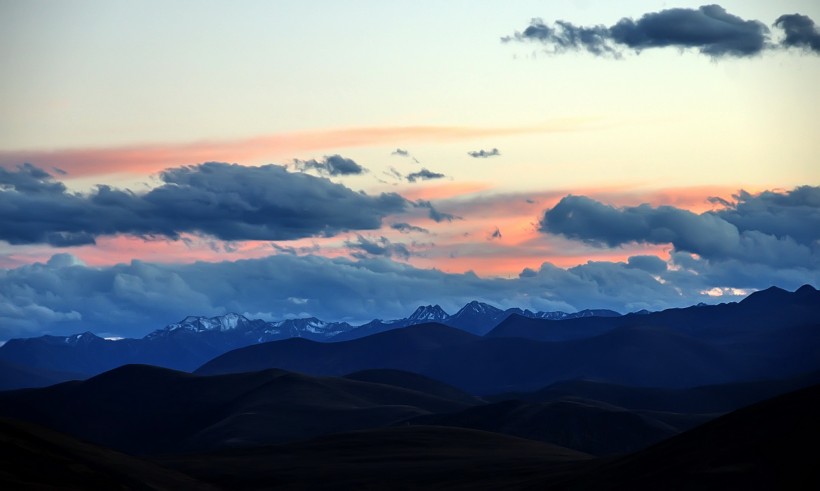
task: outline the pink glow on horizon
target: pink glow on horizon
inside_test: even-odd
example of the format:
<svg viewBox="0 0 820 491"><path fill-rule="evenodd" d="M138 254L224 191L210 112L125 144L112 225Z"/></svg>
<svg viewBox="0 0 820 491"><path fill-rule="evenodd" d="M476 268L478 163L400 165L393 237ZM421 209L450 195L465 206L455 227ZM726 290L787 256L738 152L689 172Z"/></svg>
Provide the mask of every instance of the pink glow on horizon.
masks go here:
<svg viewBox="0 0 820 491"><path fill-rule="evenodd" d="M493 276L513 278L526 268L538 270L542 264L546 262L562 268L569 268L585 264L590 261L597 262L626 262L630 256L639 255L655 255L664 260L668 260L668 251L661 246L652 246L636 250L632 249L614 253L610 250L601 250L599 254L591 254L587 252L561 255L531 253L522 255L502 257L478 257L474 256L429 258L423 258L412 262L418 267L435 268L450 273L463 273L471 270L480 276Z"/></svg>
<svg viewBox="0 0 820 491"><path fill-rule="evenodd" d="M461 197L491 189L492 185L488 183L476 182L451 182L447 183L430 183L423 186L399 188L395 191L410 200L415 201L420 199L425 200L437 200Z"/></svg>
<svg viewBox="0 0 820 491"><path fill-rule="evenodd" d="M488 128L449 126L410 126L349 128L286 133L223 141L207 140L197 142L131 145L112 147L42 150L0 151L0 165L17 165L26 162L42 167L56 167L68 173L71 178L98 175L128 174L133 175L149 175L167 168L211 161L240 162L247 164L267 163L279 159L291 159L294 154L302 151L354 147L378 144L390 145L409 142L426 141L442 142L490 136L497 136L544 132L567 131L579 128L579 123L569 120L545 125L526 127Z"/></svg>

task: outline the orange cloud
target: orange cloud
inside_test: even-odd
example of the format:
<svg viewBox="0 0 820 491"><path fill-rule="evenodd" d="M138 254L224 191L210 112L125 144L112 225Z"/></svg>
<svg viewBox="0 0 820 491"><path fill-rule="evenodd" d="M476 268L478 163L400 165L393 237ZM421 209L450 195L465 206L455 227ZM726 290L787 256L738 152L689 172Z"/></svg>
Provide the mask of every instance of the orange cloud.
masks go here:
<svg viewBox="0 0 820 491"><path fill-rule="evenodd" d="M18 151L0 151L0 165L16 165L26 162L43 167L54 167L64 170L72 177L119 174L145 175L155 173L165 168L211 161L240 162L249 164L270 162L275 159L290 158L298 152L327 149L355 147L379 144L396 144L421 141L449 141L482 137L547 132L567 131L580 128L582 120L567 120L536 126L483 128L479 127L429 126L370 127L294 132L223 141L208 140L195 142L122 146L116 147Z"/></svg>

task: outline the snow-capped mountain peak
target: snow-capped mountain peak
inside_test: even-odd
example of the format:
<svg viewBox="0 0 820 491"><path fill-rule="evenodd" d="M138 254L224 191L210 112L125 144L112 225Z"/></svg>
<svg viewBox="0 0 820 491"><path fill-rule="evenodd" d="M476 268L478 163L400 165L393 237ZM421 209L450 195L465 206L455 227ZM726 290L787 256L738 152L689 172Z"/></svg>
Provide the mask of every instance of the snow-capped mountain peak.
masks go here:
<svg viewBox="0 0 820 491"><path fill-rule="evenodd" d="M474 300L467 304L453 316L462 316L468 314L475 314L485 316L494 316L502 313L502 310L488 304Z"/></svg>
<svg viewBox="0 0 820 491"><path fill-rule="evenodd" d="M290 337L312 337L308 335L315 335L322 338L326 338L347 330L351 328L349 324L342 322L326 322L314 317L288 319L268 323L265 332L267 335L287 333Z"/></svg>
<svg viewBox="0 0 820 491"><path fill-rule="evenodd" d="M408 318L409 321L443 321L450 317L439 305L427 305L425 306L419 306Z"/></svg>
<svg viewBox="0 0 820 491"><path fill-rule="evenodd" d="M81 344L85 344L101 338L90 332L87 331L85 332L65 337L65 343L74 346Z"/></svg>
<svg viewBox="0 0 820 491"><path fill-rule="evenodd" d="M151 333L148 337L154 337L166 333L174 331L186 331L199 333L204 332L223 332L236 330L239 327L247 325L250 321L242 315L235 313L229 313L224 315L212 317L198 316L188 316L178 323L171 324L160 330Z"/></svg>

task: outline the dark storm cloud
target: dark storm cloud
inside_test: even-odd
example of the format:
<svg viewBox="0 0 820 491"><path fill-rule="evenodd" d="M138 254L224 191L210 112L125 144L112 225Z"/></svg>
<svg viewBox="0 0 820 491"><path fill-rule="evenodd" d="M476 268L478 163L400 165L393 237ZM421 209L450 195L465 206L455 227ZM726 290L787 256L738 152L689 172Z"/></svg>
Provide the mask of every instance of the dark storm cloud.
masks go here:
<svg viewBox="0 0 820 491"><path fill-rule="evenodd" d="M402 233L417 232L426 233L430 231L422 227L416 226L402 222L394 223L390 226L392 229L400 231Z"/></svg>
<svg viewBox="0 0 820 491"><path fill-rule="evenodd" d="M0 190L16 190L22 193L38 194L45 193L63 193L66 189L63 183L57 181L47 172L28 163L20 165L15 170L11 171L0 166Z"/></svg>
<svg viewBox="0 0 820 491"><path fill-rule="evenodd" d="M123 234L142 236L161 236L177 239L181 233L203 234L224 240L285 240L315 236L331 236L343 231L379 229L385 216L403 211L409 203L395 192L371 196L321 178L301 173L292 173L280 166L246 167L234 164L206 163L199 165L169 169L159 174L163 184L142 194L102 185L88 195L69 193L46 172L32 166L21 166L15 171L3 170L0 176L0 239L13 244L46 243L58 247L93 243L97 236Z"/></svg>
<svg viewBox="0 0 820 491"><path fill-rule="evenodd" d="M647 204L631 207L617 208L583 196L566 196L554 207L546 211L539 225L540 230L602 246L616 247L633 242L656 244L672 244L676 250L690 252L709 260L737 260L749 263L759 263L782 267L816 267L820 261L820 188L804 186L785 193L767 192L756 195L740 192L734 205L722 210L700 214L669 206L653 207Z"/></svg>
<svg viewBox="0 0 820 491"><path fill-rule="evenodd" d="M369 239L361 235L357 234L357 241L345 241L345 245L352 249L351 257L362 259L371 256L393 257L394 256L406 259L410 257L411 253L405 244L392 242L384 236L374 239Z"/></svg>
<svg viewBox="0 0 820 491"><path fill-rule="evenodd" d="M332 176L347 175L359 175L367 172L367 170L353 160L337 155L326 156L320 161L313 159L305 161L301 160L295 160L294 163L296 169L301 171L314 170L320 174Z"/></svg>
<svg viewBox="0 0 820 491"><path fill-rule="evenodd" d="M406 178L408 182L415 182L419 180L429 180L438 179L446 177L444 174L434 172L429 170L423 167L420 171L408 174Z"/></svg>
<svg viewBox="0 0 820 491"><path fill-rule="evenodd" d="M798 14L787 14L779 17L774 24L777 27L782 28L785 32L785 38L781 42L782 46L800 48L820 54L820 32L812 19L807 16Z"/></svg>
<svg viewBox="0 0 820 491"><path fill-rule="evenodd" d="M561 20L548 24L540 19L533 19L525 30L503 38L502 41L530 41L542 43L555 53L584 50L595 55L607 55L619 57L624 50L633 50L639 52L646 49L671 47L683 49L692 48L713 58L753 56L778 46L770 42L770 32L764 23L756 20L746 20L729 13L720 5L705 5L696 9L674 8L645 14L638 19L624 18L609 27L602 25L588 27L580 26ZM820 51L820 36L811 19L802 15L795 14L781 16L773 25L785 31L786 37L781 43L781 47L796 47L816 52Z"/></svg>
<svg viewBox="0 0 820 491"><path fill-rule="evenodd" d="M787 192L767 191L754 195L743 190L732 196L733 201L724 200L724 208L715 212L717 216L737 227L740 232L756 231L782 239L787 237L805 245L816 243L820 237L820 186L801 186Z"/></svg>
<svg viewBox="0 0 820 491"><path fill-rule="evenodd" d="M768 30L763 23L753 20L745 20L729 13L723 8L717 5L700 6L697 10L680 8L664 10L659 12L646 14L636 21L626 18L621 20L609 29L611 39L616 43L638 50L661 47L696 48L702 53L713 57L732 56L751 56L759 53L765 48Z"/></svg>
<svg viewBox="0 0 820 491"><path fill-rule="evenodd" d="M474 158L487 158L500 155L500 151L496 148L492 148L491 150L486 150L482 149L480 150L467 152L468 155Z"/></svg>

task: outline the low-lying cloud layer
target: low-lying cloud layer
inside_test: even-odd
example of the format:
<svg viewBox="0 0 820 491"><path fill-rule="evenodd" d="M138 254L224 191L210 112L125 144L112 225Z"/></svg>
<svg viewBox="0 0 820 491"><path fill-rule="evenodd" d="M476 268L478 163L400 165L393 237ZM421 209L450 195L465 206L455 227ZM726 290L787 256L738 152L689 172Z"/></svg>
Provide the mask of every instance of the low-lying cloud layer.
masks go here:
<svg viewBox="0 0 820 491"><path fill-rule="evenodd" d="M541 43L554 53L561 53L569 51L586 51L594 55L619 57L625 50L641 51L648 49L669 47L683 49L691 48L713 58L754 56L768 50L791 48L800 48L810 52L820 53L820 34L810 17L798 14L783 15L774 22L773 27L784 30L785 38L779 42L772 41L770 29L763 22L756 20L747 20L729 13L720 5L705 5L696 9L682 8L673 8L645 14L638 19L623 18L612 26L581 26L562 20L549 24L538 18L532 20L529 26L522 31L503 38L503 42L518 41L529 41Z"/></svg>
<svg viewBox="0 0 820 491"><path fill-rule="evenodd" d="M220 163L204 164L168 169L160 174L161 185L141 194L100 185L90 194L72 194L48 172L28 164L11 171L0 168L0 239L13 244L45 243L57 247L92 244L97 236L124 234L139 236L161 236L176 239L183 233L203 234L224 240L284 240L316 236L331 236L348 230L372 230L380 228L384 217L404 211L410 204L396 193L383 193L377 196L355 191L326 179L305 174L288 172L284 167L273 165L254 167Z"/></svg>
<svg viewBox="0 0 820 491"><path fill-rule="evenodd" d="M467 302L475 299L503 307L518 306L535 310L575 311L584 308L608 308L624 312L645 309L653 310L716 301L705 292L725 288L750 289L765 288L773 284L792 290L806 283L820 284L819 271L798 267L775 268L762 264L749 264L734 260L714 263L684 252L675 252L668 263L653 256L634 256L627 262L591 262L565 270L546 262L537 269L526 269L515 279L482 278L472 273L453 274L434 269L421 269L380 256L354 260L284 253L259 259L212 263L160 264L139 261L107 267L86 267L68 254L55 255L50 261L0 271L0 339L44 333L68 334L88 330L122 336L139 336L190 315L218 315L233 311L252 317L271 319L315 315L323 319L362 322L375 318L396 318L408 316L418 305L438 303L451 314ZM388 245L363 239L360 244L375 256ZM730 295L720 301L739 299Z"/></svg>

